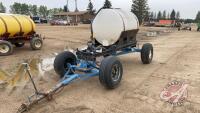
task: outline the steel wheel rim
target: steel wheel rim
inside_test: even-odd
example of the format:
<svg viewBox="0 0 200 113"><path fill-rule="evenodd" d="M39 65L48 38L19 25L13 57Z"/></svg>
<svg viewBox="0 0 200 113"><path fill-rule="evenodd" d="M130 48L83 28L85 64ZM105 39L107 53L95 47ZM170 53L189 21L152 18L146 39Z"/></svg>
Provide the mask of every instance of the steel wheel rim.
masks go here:
<svg viewBox="0 0 200 113"><path fill-rule="evenodd" d="M68 69L70 69L69 64L71 65L75 65L74 64L75 61L72 59L69 59L65 60L64 68L66 69L66 73L67 71L69 75L71 71Z"/></svg>
<svg viewBox="0 0 200 113"><path fill-rule="evenodd" d="M112 68L111 73L111 77L114 82L118 81L120 78L121 74L121 70L119 64L115 64Z"/></svg>
<svg viewBox="0 0 200 113"><path fill-rule="evenodd" d="M10 49L8 45L3 44L1 45L0 46L0 53L4 53L2 54L8 53Z"/></svg>
<svg viewBox="0 0 200 113"><path fill-rule="evenodd" d="M35 40L35 46L36 48L40 48L42 44L41 41L37 40L36 42Z"/></svg>

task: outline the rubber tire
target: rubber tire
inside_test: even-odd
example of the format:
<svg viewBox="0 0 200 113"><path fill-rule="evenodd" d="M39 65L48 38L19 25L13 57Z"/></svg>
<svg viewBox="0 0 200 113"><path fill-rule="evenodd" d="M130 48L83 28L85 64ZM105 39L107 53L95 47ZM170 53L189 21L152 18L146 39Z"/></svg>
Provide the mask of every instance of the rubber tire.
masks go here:
<svg viewBox="0 0 200 113"><path fill-rule="evenodd" d="M15 46L18 47L22 47L26 44L23 42L21 43L15 43Z"/></svg>
<svg viewBox="0 0 200 113"><path fill-rule="evenodd" d="M7 45L9 47L9 51L6 53L0 53L0 56L5 56L13 54L13 47L11 43L7 41L4 41L0 40L0 45L3 44Z"/></svg>
<svg viewBox="0 0 200 113"><path fill-rule="evenodd" d="M55 60L54 61L54 69L56 73L61 77L59 78L63 78L65 74L68 70L66 64L69 63L73 65L76 65L77 64L77 60L75 55L73 53L66 51L64 52L63 52L56 56Z"/></svg>
<svg viewBox="0 0 200 113"><path fill-rule="evenodd" d="M190 28L189 31L192 31L192 28Z"/></svg>
<svg viewBox="0 0 200 113"><path fill-rule="evenodd" d="M182 28L178 28L178 31L182 30L180 29Z"/></svg>
<svg viewBox="0 0 200 113"><path fill-rule="evenodd" d="M152 44L148 43L146 44L144 44L141 51L141 59L143 64L150 64L152 62L153 56L153 48ZM150 59L149 55L151 51L151 53L152 57Z"/></svg>
<svg viewBox="0 0 200 113"><path fill-rule="evenodd" d="M43 40L42 39L38 37L35 37L30 40L30 45L33 51L34 50L41 50L41 49L43 45ZM34 43L38 41L40 41L41 45L40 47L36 47L35 45L36 44Z"/></svg>
<svg viewBox="0 0 200 113"><path fill-rule="evenodd" d="M99 78L100 82L105 88L109 89L113 89L117 87L117 85L118 87L120 83L122 78L123 73L123 69L122 65L120 61L117 57L109 56L107 57L106 58L102 60L102 62L100 66L100 70L98 71L100 71ZM119 79L117 81L113 81L111 77L111 74L112 66L116 64L117 64L121 67L120 68L121 73Z"/></svg>

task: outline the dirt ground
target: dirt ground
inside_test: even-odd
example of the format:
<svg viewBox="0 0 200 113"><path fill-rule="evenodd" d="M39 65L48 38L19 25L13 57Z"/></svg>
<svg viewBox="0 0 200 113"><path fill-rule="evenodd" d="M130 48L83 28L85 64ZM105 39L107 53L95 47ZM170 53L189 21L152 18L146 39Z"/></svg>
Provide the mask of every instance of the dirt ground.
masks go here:
<svg viewBox="0 0 200 113"><path fill-rule="evenodd" d="M88 80L75 82L72 84L64 88L62 92L56 95L54 99L50 102L44 102L35 106L29 113L200 113L200 88L197 86L200 86L200 33L195 31L177 31L172 29L162 28L146 28L142 27L138 35L138 39L140 46L144 43L152 43L154 47L154 56L152 64L144 65L141 62L139 53L125 55L120 57L124 70L123 79L119 87L113 90L107 90L99 82L98 77L92 78ZM49 58L54 57L56 53L60 52L69 47L72 48L76 48L85 45L90 38L90 30L88 25L81 25L77 27L53 26L41 25L37 25L37 32L45 36L44 45L43 49L40 51L31 51L28 42L24 48L16 48L13 55L4 57L0 57L0 74L7 73L10 78L16 74L20 64L26 60L42 58ZM23 87L18 86L11 90L7 87L0 86L0 113L15 113L20 105L25 101L27 96L34 92L30 83L28 83ZM180 107L174 107L170 104L162 101L159 96L164 87L173 80L183 81L189 85L187 89L188 93L187 101ZM52 69L51 71L46 72L42 77L37 77L37 84L42 91L46 90L52 87L59 81L59 78ZM146 37L145 34L150 31L158 32L158 36L154 37Z"/></svg>

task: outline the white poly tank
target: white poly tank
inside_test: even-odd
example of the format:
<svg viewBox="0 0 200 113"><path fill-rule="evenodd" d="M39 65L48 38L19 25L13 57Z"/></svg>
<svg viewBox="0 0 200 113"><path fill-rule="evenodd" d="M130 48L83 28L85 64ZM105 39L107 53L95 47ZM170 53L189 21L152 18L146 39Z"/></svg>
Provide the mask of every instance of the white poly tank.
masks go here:
<svg viewBox="0 0 200 113"><path fill-rule="evenodd" d="M139 22L136 16L131 12L126 11L119 9L102 9L96 16L94 20L93 21L92 26L93 32L93 36L98 42L104 46L109 46L116 43L120 38L122 32L132 30L138 30L139 28Z"/></svg>

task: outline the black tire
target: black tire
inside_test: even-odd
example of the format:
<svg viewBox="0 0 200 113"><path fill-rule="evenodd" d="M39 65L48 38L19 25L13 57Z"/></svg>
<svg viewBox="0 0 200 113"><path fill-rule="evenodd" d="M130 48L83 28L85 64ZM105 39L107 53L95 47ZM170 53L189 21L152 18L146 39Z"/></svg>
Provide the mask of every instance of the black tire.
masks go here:
<svg viewBox="0 0 200 113"><path fill-rule="evenodd" d="M43 44L43 40L42 39L38 37L35 37L30 40L30 45L33 50L40 50L42 48Z"/></svg>
<svg viewBox="0 0 200 113"><path fill-rule="evenodd" d="M66 51L67 52L63 52L56 56L56 57L54 61L54 69L55 71L61 78L64 77L64 76L68 70L68 68L67 64L70 63L71 65L75 65L77 64L77 60L75 55L73 53ZM72 72L68 73L71 74L72 74Z"/></svg>
<svg viewBox="0 0 200 113"><path fill-rule="evenodd" d="M113 89L117 87L120 83L122 78L123 72L123 68L121 63L119 59L116 57L108 56L110 57L106 57L105 60L104 58L100 66L100 71L99 78L100 82L105 88L109 89Z"/></svg>
<svg viewBox="0 0 200 113"><path fill-rule="evenodd" d="M141 51L141 59L144 65L145 64L150 64L152 62L153 56L153 48L152 44L148 43L146 44L144 44Z"/></svg>
<svg viewBox="0 0 200 113"><path fill-rule="evenodd" d="M189 28L189 31L192 31L192 28Z"/></svg>
<svg viewBox="0 0 200 113"><path fill-rule="evenodd" d="M200 28L197 28L197 30L198 32Z"/></svg>
<svg viewBox="0 0 200 113"><path fill-rule="evenodd" d="M178 31L182 30L180 29L182 28L178 28Z"/></svg>
<svg viewBox="0 0 200 113"><path fill-rule="evenodd" d="M14 44L16 45L14 46L18 47L22 47L26 44L23 42L19 42Z"/></svg>
<svg viewBox="0 0 200 113"><path fill-rule="evenodd" d="M7 41L1 41L0 39L0 56L4 56L11 55L13 52L13 47L11 43Z"/></svg>

